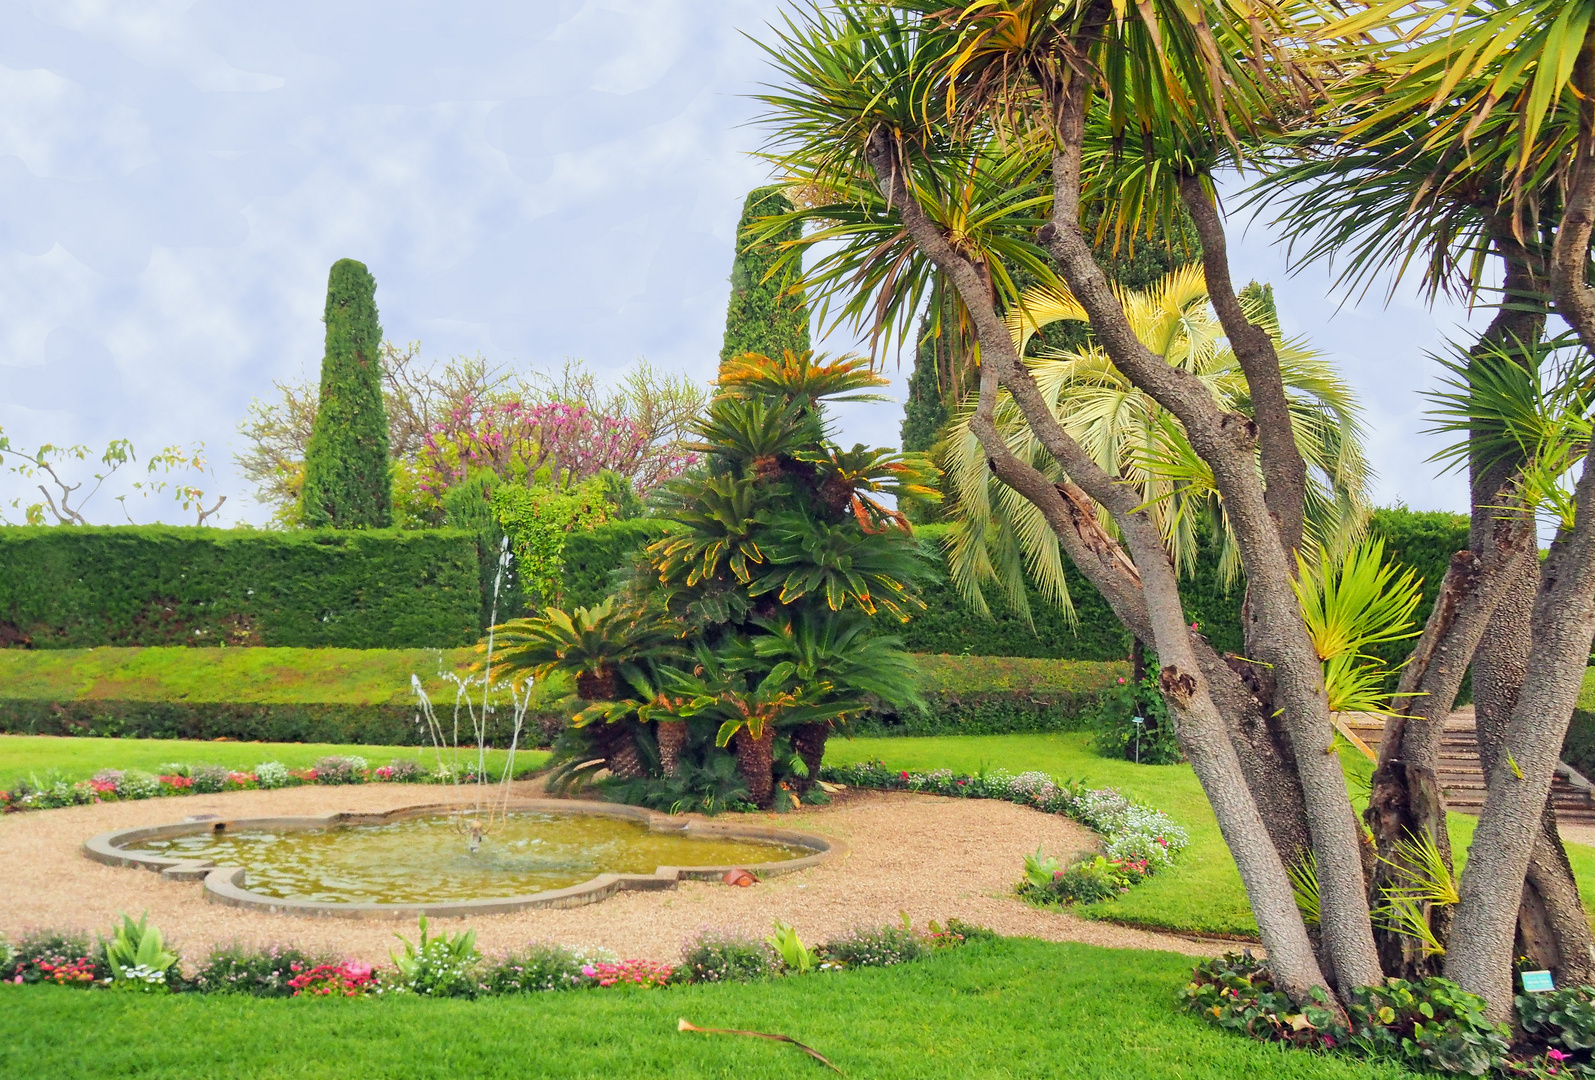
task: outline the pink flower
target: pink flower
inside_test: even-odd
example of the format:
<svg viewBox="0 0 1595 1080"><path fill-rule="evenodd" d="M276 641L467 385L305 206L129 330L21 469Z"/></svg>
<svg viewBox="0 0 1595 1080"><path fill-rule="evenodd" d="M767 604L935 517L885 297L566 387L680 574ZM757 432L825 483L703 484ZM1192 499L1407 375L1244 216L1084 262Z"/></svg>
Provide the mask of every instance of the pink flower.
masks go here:
<svg viewBox="0 0 1595 1080"><path fill-rule="evenodd" d="M1570 1055L1553 1048L1547 1051L1547 1056L1553 1060L1559 1063L1570 1059Z"/></svg>
<svg viewBox="0 0 1595 1080"><path fill-rule="evenodd" d="M1125 678L1119 677L1116 682L1120 685L1124 685L1126 682Z"/></svg>

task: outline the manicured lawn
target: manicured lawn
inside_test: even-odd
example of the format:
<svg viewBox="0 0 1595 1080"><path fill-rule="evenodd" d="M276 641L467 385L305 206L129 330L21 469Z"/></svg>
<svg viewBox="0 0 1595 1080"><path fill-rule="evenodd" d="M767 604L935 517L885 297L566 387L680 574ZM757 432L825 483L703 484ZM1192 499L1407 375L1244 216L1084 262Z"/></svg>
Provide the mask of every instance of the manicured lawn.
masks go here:
<svg viewBox="0 0 1595 1080"><path fill-rule="evenodd" d="M916 769L945 768L966 772L998 767L1014 772L1037 770L1102 786L1118 787L1131 797L1165 811L1188 830L1192 842L1173 869L1149 880L1116 900L1074 909L1082 915L1133 924L1214 934L1255 936L1257 930L1240 879L1200 785L1188 765L1148 766L1100 757L1093 752L1089 733L977 737L831 739L826 760L838 762L880 759L895 767ZM1595 907L1595 849L1577 844L1566 845L1586 908ZM1471 816L1452 814L1448 822L1460 872L1476 821Z"/></svg>
<svg viewBox="0 0 1595 1080"><path fill-rule="evenodd" d="M362 755L375 767L401 757L437 764L436 752L424 747L133 739L0 735L0 789L9 788L20 780L62 779L70 782L86 778L102 768L132 768L155 772L164 764L213 764L246 772L265 761L277 761L291 768L306 768L320 758L332 754ZM546 751L518 751L515 771L539 766L549 757ZM488 762L496 770L501 769L506 755L504 751L489 751Z"/></svg>
<svg viewBox="0 0 1595 1080"><path fill-rule="evenodd" d="M187 996L163 998L40 987L0 987L0 1070L10 1076L288 1078L368 1076L385 1078L665 1077L812 1078L834 1075L792 1047L749 1038L679 1033L676 1022L787 1033L811 1045L854 1078L1069 1078L1073 1080L1394 1079L1411 1075L1391 1066L1289 1052L1217 1031L1175 1011L1173 996L1191 967L1184 956L1012 939L942 954L917 964L739 985L709 985L650 991L570 992L463 1001L401 999L283 1000Z"/></svg>
<svg viewBox="0 0 1595 1080"><path fill-rule="evenodd" d="M108 647L91 649L41 650L0 650L0 697L23 699L178 700L196 702L222 702L367 704L411 702L411 674L421 675L430 690L444 686L439 671L462 670L478 657L473 649L360 649Z"/></svg>

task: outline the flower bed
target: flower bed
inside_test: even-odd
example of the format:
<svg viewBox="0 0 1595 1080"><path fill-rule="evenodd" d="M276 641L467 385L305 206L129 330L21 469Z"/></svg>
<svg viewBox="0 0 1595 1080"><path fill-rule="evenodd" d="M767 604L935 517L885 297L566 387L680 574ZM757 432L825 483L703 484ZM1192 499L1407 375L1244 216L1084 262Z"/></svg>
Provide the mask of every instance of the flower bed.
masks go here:
<svg viewBox="0 0 1595 1080"><path fill-rule="evenodd" d="M1103 899L1171 866L1179 853L1190 843L1186 831L1161 811L1139 804L1112 788L1090 789L1081 781L1059 780L1039 771L1013 775L1001 769L975 774L957 774L945 769L922 772L892 769L879 761L821 767L822 780L864 788L916 791L952 797L998 799L1069 817L1103 836L1103 857L1079 861L1066 869L1038 855L1027 860L1026 877L1018 891L1029 899L1045 902ZM1086 881L1093 877L1104 889L1092 891Z"/></svg>
<svg viewBox="0 0 1595 1080"><path fill-rule="evenodd" d="M21 985L47 983L88 989L103 988L163 993L239 994L258 997L360 997L384 994L469 998L519 993L595 989L651 989L691 983L745 981L859 967L888 966L920 959L933 951L997 937L992 931L955 920L920 931L908 925L859 929L813 949L803 946L791 928L777 922L775 936L764 941L706 929L683 945L683 961L677 965L646 959L623 959L608 951L536 944L523 951L488 959L476 950L474 930L429 937L424 917L418 943L402 937L403 951L393 954L391 967L314 955L289 947L250 949L233 944L216 948L187 975L156 929L127 919L110 940L54 931L31 931L13 944L0 937L0 981ZM117 964L117 956L137 956L139 964Z"/></svg>
<svg viewBox="0 0 1595 1080"><path fill-rule="evenodd" d="M251 772L228 770L212 765L169 764L156 774L137 770L104 769L87 780L70 783L60 780L41 785L24 782L9 791L0 791L0 813L48 809L104 802L138 800L168 796L251 790L266 790L309 785L333 785L375 783L474 783L477 778L474 767L451 769L447 764L430 769L413 759L400 758L374 769L362 756L338 756L323 757L312 769L291 770L277 762L263 762Z"/></svg>

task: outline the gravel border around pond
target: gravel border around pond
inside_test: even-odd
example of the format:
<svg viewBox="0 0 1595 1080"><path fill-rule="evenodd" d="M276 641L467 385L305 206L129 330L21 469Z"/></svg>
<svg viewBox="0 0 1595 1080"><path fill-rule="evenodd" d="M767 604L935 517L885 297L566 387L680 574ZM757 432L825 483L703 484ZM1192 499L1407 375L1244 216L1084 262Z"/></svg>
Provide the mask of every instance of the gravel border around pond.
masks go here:
<svg viewBox="0 0 1595 1080"><path fill-rule="evenodd" d="M683 941L707 925L763 937L776 919L793 924L806 942L820 942L856 927L898 922L905 910L917 926L955 916L1010 935L1207 955L1221 953L1226 944L1142 931L1030 907L1010 895L1027 854L1039 847L1064 857L1095 848L1095 835L1068 819L999 801L953 799L907 793L844 791L833 805L782 815L748 815L753 822L840 837L852 847L845 859L744 888L685 881L672 891L624 893L587 907L435 921L433 930L477 929L479 948L491 955L536 941L605 947L623 956L676 962ZM413 924L301 918L238 910L205 901L199 883L163 881L154 872L97 865L80 852L85 839L109 830L174 822L198 813L235 817L385 810L449 800L451 789L436 786L382 784L344 787L308 787L103 804L0 816L0 932L13 937L31 926L105 931L121 911L137 916L145 910L191 964L218 943L291 944L372 962L386 962L395 930L414 937ZM517 784L517 795L541 795L535 784Z"/></svg>

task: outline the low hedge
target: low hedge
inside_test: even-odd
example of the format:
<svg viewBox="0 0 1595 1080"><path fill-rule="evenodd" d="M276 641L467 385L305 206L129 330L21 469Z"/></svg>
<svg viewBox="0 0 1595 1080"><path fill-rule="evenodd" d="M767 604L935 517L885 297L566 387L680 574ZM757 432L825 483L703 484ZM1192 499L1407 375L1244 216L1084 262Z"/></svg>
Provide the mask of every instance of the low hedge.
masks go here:
<svg viewBox="0 0 1595 1080"><path fill-rule="evenodd" d="M926 709L874 710L853 726L854 734L892 736L987 735L1081 730L1087 725L1090 708L1100 694L1130 672L1127 662L1061 661L1024 658L930 655L916 656Z"/></svg>
<svg viewBox="0 0 1595 1080"><path fill-rule="evenodd" d="M120 527L0 527L0 645L50 649L112 645L242 645L373 648L461 646L477 640L481 594L476 536L461 530L317 530L288 532L160 526Z"/></svg>
<svg viewBox="0 0 1595 1080"><path fill-rule="evenodd" d="M410 675L420 675L440 715L452 709L453 688L437 673L464 670L476 651L281 649L110 648L40 652L0 651L0 733L412 745L426 743L426 732L416 723ZM861 733L894 735L973 734L1077 730L1087 706L1128 669L1124 664L995 657L922 655L916 658L926 710L872 712L855 727ZM567 677L555 676L538 684L527 728L555 725L570 687Z"/></svg>

